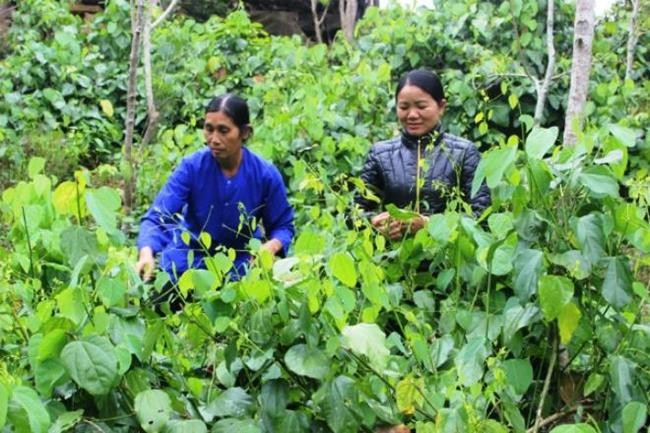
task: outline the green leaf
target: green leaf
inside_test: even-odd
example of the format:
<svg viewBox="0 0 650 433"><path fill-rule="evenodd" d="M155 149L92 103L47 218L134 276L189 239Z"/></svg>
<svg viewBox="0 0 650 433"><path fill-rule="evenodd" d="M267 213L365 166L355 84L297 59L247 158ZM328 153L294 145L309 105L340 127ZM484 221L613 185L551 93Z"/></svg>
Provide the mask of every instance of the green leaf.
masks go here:
<svg viewBox="0 0 650 433"><path fill-rule="evenodd" d="M42 396L51 396L55 387L69 381L69 377L66 373L66 371L59 359L49 359L37 364L33 370L36 389Z"/></svg>
<svg viewBox="0 0 650 433"><path fill-rule="evenodd" d="M583 395L586 397L598 390L604 382L605 378L603 375L596 373L591 373L588 378L584 387Z"/></svg>
<svg viewBox="0 0 650 433"><path fill-rule="evenodd" d="M483 364L488 355L488 350L485 343L485 338L481 337L471 337L467 342L460 350L455 359L455 364L460 383L468 387L478 382L484 373Z"/></svg>
<svg viewBox="0 0 650 433"><path fill-rule="evenodd" d="M46 335L45 335L39 345L36 361L41 362L49 358L57 357L67 341L67 339L65 331L61 329L54 329Z"/></svg>
<svg viewBox="0 0 650 433"><path fill-rule="evenodd" d="M61 359L67 371L76 383L92 395L106 395L114 386L118 380L118 363L114 348L107 337L91 336L78 341L68 343L61 352Z"/></svg>
<svg viewBox="0 0 650 433"><path fill-rule="evenodd" d="M554 264L561 266L567 270L572 278L579 280L585 279L590 276L592 267L591 262L586 259L580 251L576 250L570 250L560 254L554 255L550 255L550 261Z"/></svg>
<svg viewBox="0 0 650 433"><path fill-rule="evenodd" d="M607 196L615 198L619 198L619 186L618 182L611 172L611 170L604 166L594 166L586 169L578 175L578 181L590 191L592 196L596 198L602 198Z"/></svg>
<svg viewBox="0 0 650 433"><path fill-rule="evenodd" d="M558 127L554 126L550 128L545 128L534 126L532 130L527 137L525 145L525 150L528 157L534 159L540 159L553 147L558 135Z"/></svg>
<svg viewBox="0 0 650 433"><path fill-rule="evenodd" d="M329 266L333 276L334 276L344 284L351 288L355 287L357 280L357 275L352 257L346 252L335 252L329 260Z"/></svg>
<svg viewBox="0 0 650 433"><path fill-rule="evenodd" d="M289 384L283 379L274 379L276 380L271 380L263 384L260 393L260 402L262 410L268 415L272 416L285 410L289 400Z"/></svg>
<svg viewBox="0 0 650 433"><path fill-rule="evenodd" d="M350 403L358 401L359 397L355 387L355 383L351 378L344 376L338 376L333 380L322 385L314 395L314 401L321 410L328 425L334 433L355 432L359 431L359 417L354 413Z"/></svg>
<svg viewBox="0 0 650 433"><path fill-rule="evenodd" d="M477 432L478 431L482 433L508 433L511 431L503 425L496 421L489 419L480 421Z"/></svg>
<svg viewBox="0 0 650 433"><path fill-rule="evenodd" d="M483 181L485 179L488 187L492 189L496 187L502 179L504 174L516 160L517 152L516 146L508 146L510 147L498 148L487 153L483 156L476 170L472 184L471 197L475 196Z"/></svg>
<svg viewBox="0 0 650 433"><path fill-rule="evenodd" d="M208 431L207 427L203 421L194 419L196 420L172 420L168 422L163 431L163 433L207 433Z"/></svg>
<svg viewBox="0 0 650 433"><path fill-rule="evenodd" d="M538 281L543 269L543 252L535 249L523 249L518 252L514 259L513 282L513 287L515 294L523 301L527 301L537 291Z"/></svg>
<svg viewBox="0 0 650 433"><path fill-rule="evenodd" d="M63 433L68 432L73 429L73 427L81 421L83 416L83 410L75 410L77 411L66 412L62 413L51 426L48 431L48 433Z"/></svg>
<svg viewBox="0 0 650 433"><path fill-rule="evenodd" d="M635 130L615 124L609 124L608 128L611 134L622 144L627 147L634 147L636 143L637 132Z"/></svg>
<svg viewBox="0 0 650 433"><path fill-rule="evenodd" d="M647 406L640 402L635 401L627 403L623 409L622 413L623 427L623 433L637 433L645 424L647 413Z"/></svg>
<svg viewBox="0 0 650 433"><path fill-rule="evenodd" d="M635 365L628 359L622 356L611 356L609 360L610 362L609 374L611 383L611 388L620 400L621 403L625 404L633 400L633 398L635 391L634 387Z"/></svg>
<svg viewBox="0 0 650 433"><path fill-rule="evenodd" d="M310 420L307 414L301 411L284 410L272 416L272 428L268 430L277 433L309 433L313 430L310 429Z"/></svg>
<svg viewBox="0 0 650 433"><path fill-rule="evenodd" d="M261 429L253 420L249 419L244 419L226 418L228 419L223 419L216 422L211 429L211 433L261 433Z"/></svg>
<svg viewBox="0 0 650 433"><path fill-rule="evenodd" d="M125 303L124 302L124 298L127 288L122 280L104 276L97 283L97 292L103 304L108 308Z"/></svg>
<svg viewBox="0 0 650 433"><path fill-rule="evenodd" d="M562 344L568 344L578 326L581 316L581 312L577 306L574 303L570 302L563 307L558 317L558 326L560 334L560 340Z"/></svg>
<svg viewBox="0 0 650 433"><path fill-rule="evenodd" d="M420 215L416 212L411 211L399 208L393 204L391 203L386 205L386 209L391 217L398 220L403 221L408 221L419 216Z"/></svg>
<svg viewBox="0 0 650 433"><path fill-rule="evenodd" d="M578 424L567 424L558 426L553 428L550 433L597 433L595 429L589 425L584 423Z"/></svg>
<svg viewBox="0 0 650 433"><path fill-rule="evenodd" d="M421 406L424 401L424 378L415 378L410 375L398 382L395 388L395 393L398 409L403 413L407 415L411 415L415 413L415 410Z"/></svg>
<svg viewBox="0 0 650 433"><path fill-rule="evenodd" d="M632 276L628 260L623 257L606 258L608 264L601 292L605 300L616 309L620 309L629 304L632 300Z"/></svg>
<svg viewBox="0 0 650 433"><path fill-rule="evenodd" d="M170 418L172 410L170 398L166 393L160 390L148 390L140 392L136 395L134 403L134 409L143 430L148 433L155 433L160 431L167 423Z"/></svg>
<svg viewBox="0 0 650 433"><path fill-rule="evenodd" d="M32 389L25 386L16 386L12 391L8 409L8 419L10 424L13 424L15 433L46 433L51 423L50 417L44 405L36 392Z"/></svg>
<svg viewBox="0 0 650 433"><path fill-rule="evenodd" d="M295 373L304 376L310 377L316 379L323 379L329 371L329 360L323 352L316 348L311 348L304 344L299 344L290 348L286 353L284 359L287 367Z"/></svg>
<svg viewBox="0 0 650 433"><path fill-rule="evenodd" d="M115 189L107 187L100 187L99 189L93 190L87 190L85 194L86 202L88 209L98 225L108 233L112 233L116 231L117 217L117 212L121 206L121 201L119 193Z"/></svg>
<svg viewBox="0 0 650 433"><path fill-rule="evenodd" d="M574 291L574 286L572 281L565 277L550 275L543 275L539 280L538 292L539 296L539 304L546 319L550 321L558 317L565 305L571 301Z"/></svg>
<svg viewBox="0 0 650 433"><path fill-rule="evenodd" d="M510 359L503 362L502 366L505 372L507 382L510 384L518 395L523 395L532 383L533 375L532 365L528 359Z"/></svg>
<svg viewBox="0 0 650 433"><path fill-rule="evenodd" d="M380 372L383 371L386 366L390 352L386 347L386 336L376 324L361 323L353 326L345 326L342 332L343 339L342 344L343 347L350 350L357 355L362 355L367 357L374 368Z"/></svg>
<svg viewBox="0 0 650 433"><path fill-rule="evenodd" d="M28 164L28 175L31 179L35 178L37 174L39 174L43 171L45 164L45 159L41 157L32 157Z"/></svg>
<svg viewBox="0 0 650 433"><path fill-rule="evenodd" d="M112 103L109 100L103 99L101 100L100 101L100 105L104 114L106 114L106 116L110 118L113 117L114 111Z"/></svg>
<svg viewBox="0 0 650 433"><path fill-rule="evenodd" d="M2 383L0 383L0 428L3 428L5 426L6 422L10 393L6 386Z"/></svg>
<svg viewBox="0 0 650 433"><path fill-rule="evenodd" d="M97 241L96 235L79 226L74 225L68 227L61 232L60 239L61 248L68 260L69 265L74 268L85 255L94 258L98 254Z"/></svg>
<svg viewBox="0 0 650 433"><path fill-rule="evenodd" d="M253 398L243 389L238 387L234 387L226 390L217 397L205 408L201 409L201 413L206 421L210 422L216 417L222 418L231 417L235 417L240 418L245 416L251 408L253 403Z"/></svg>
<svg viewBox="0 0 650 433"><path fill-rule="evenodd" d="M599 214L588 214L578 219L576 233L581 250L584 256L588 259L592 266L595 266L605 254L605 236L602 221Z"/></svg>

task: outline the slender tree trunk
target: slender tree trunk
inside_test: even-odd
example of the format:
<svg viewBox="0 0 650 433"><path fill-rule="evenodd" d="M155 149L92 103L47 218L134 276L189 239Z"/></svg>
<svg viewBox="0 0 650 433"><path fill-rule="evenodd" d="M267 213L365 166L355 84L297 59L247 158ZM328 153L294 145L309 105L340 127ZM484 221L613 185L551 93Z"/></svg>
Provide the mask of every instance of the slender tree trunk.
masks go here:
<svg viewBox="0 0 650 433"><path fill-rule="evenodd" d="M150 4L145 8L143 26L143 56L144 68L145 84L147 103L148 123L142 141L142 147L146 146L151 140L155 133L159 117L159 113L156 107L153 91L152 78L151 55L151 7L154 6Z"/></svg>
<svg viewBox="0 0 650 433"><path fill-rule="evenodd" d="M555 61L556 53L554 45L554 0L548 0L547 13L547 51L548 61L544 78L542 83L537 88L537 99L534 117L535 124L537 125L541 124L542 119L547 96L550 85L555 68Z"/></svg>
<svg viewBox="0 0 650 433"><path fill-rule="evenodd" d="M326 6L320 18L317 11L318 0L311 0L311 9L314 26L315 33L318 44L323 42L322 35L322 29L321 27L327 15L327 13L329 6L329 2Z"/></svg>
<svg viewBox="0 0 650 433"><path fill-rule="evenodd" d="M568 104L566 113L564 135L563 140L566 145L573 146L576 142L575 128L581 128L582 124L587 97L590 76L595 19L594 14L594 0L576 0L576 14L574 28L574 37L571 76Z"/></svg>
<svg viewBox="0 0 650 433"><path fill-rule="evenodd" d="M135 163L132 152L136 110L137 82L137 71L139 60L139 54L141 42L144 4L144 0L136 0L135 5L132 2L132 40L131 51L129 59L129 66L127 96L127 108L124 143L124 155L127 168L125 175L124 199L125 205L125 214L129 214L133 206L135 190Z"/></svg>
<svg viewBox="0 0 650 433"><path fill-rule="evenodd" d="M356 19L358 8L358 0L339 0L339 11L340 15L341 27L345 37L350 43L354 41L354 28L356 23Z"/></svg>
<svg viewBox="0 0 650 433"><path fill-rule="evenodd" d="M632 0L632 4L633 8L629 23L628 37L627 46L627 55L626 64L625 79L631 79L632 70L634 61L635 48L638 41L637 24L638 17L639 13L640 4L640 0Z"/></svg>

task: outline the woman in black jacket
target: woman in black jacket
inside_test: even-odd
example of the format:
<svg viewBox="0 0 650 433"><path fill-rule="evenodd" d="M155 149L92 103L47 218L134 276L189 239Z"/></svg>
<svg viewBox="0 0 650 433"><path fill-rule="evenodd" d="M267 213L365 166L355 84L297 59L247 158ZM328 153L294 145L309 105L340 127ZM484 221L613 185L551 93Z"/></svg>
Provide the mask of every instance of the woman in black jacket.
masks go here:
<svg viewBox="0 0 650 433"><path fill-rule="evenodd" d="M419 69L408 72L401 77L396 90L396 113L402 127L401 136L385 141L378 142L373 145L362 170L361 177L368 189L379 197L381 204L365 195L357 195L356 201L365 212L380 212L372 217L371 224L385 233L392 239L400 238L406 232L415 232L426 225L427 215L444 211L448 200L456 190L464 201L470 205L474 214L479 215L490 203L490 193L484 182L475 195L471 197L471 187L475 171L480 159L480 154L472 142L444 132L440 122L447 104L440 78L430 71ZM413 211L418 214L409 221L392 219L387 211L382 209L387 203Z"/></svg>

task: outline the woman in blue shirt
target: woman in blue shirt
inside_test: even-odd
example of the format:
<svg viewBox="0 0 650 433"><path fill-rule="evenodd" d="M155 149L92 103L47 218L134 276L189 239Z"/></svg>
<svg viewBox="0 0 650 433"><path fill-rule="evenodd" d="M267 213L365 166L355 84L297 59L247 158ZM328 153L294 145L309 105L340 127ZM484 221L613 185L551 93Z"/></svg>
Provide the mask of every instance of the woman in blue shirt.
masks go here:
<svg viewBox="0 0 650 433"><path fill-rule="evenodd" d="M213 99L207 106L203 129L207 147L184 158L167 181L142 219L137 244L140 255L135 269L146 280L150 278L155 267L155 255L160 254L160 268L168 273L172 281L176 281L186 269L205 267L204 260L207 254L213 254L218 246L234 249L237 254L230 275L234 279L245 273L246 265L251 259L247 244L251 238L266 239L261 247L274 254L285 254L294 235L293 210L288 202L285 185L277 168L252 152L243 145L253 132L249 122L249 110L245 100L235 95L226 94ZM210 234L209 246L201 243L201 232Z"/></svg>

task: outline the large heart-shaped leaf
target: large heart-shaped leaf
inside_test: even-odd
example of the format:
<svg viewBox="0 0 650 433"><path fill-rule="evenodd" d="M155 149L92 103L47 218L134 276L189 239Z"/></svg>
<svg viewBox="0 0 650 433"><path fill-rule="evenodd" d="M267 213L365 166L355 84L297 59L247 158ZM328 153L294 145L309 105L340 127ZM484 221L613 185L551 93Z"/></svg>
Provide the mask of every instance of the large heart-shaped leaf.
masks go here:
<svg viewBox="0 0 650 433"><path fill-rule="evenodd" d="M66 345L61 352L61 359L67 371L76 383L92 395L106 395L115 385L118 379L118 362L114 347L107 338L98 336L91 336L78 341L74 341Z"/></svg>
<svg viewBox="0 0 650 433"><path fill-rule="evenodd" d="M323 352L316 348L311 348L304 344L299 344L290 348L286 353L284 359L287 367L295 373L304 376L310 377L316 379L323 379L329 370L329 360Z"/></svg>

